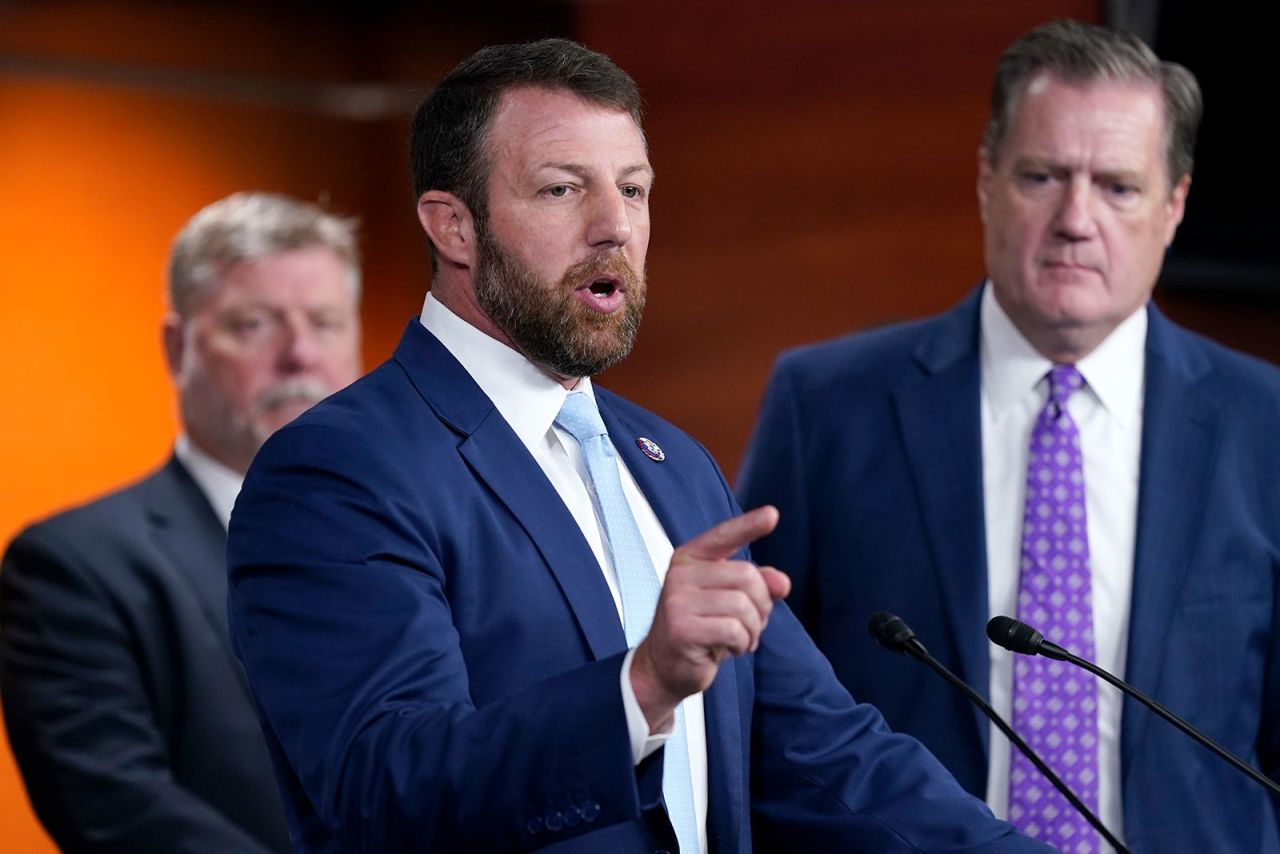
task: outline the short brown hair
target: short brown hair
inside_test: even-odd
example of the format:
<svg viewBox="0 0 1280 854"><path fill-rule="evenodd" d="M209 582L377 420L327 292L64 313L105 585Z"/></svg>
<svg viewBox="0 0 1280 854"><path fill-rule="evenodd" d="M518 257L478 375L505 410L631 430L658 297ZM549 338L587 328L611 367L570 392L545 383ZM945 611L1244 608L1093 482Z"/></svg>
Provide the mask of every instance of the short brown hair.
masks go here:
<svg viewBox="0 0 1280 854"><path fill-rule="evenodd" d="M521 85L570 91L588 102L614 108L630 114L639 129L642 123L641 99L635 81L606 56L566 39L546 39L528 43L486 47L464 60L447 75L417 109L410 130L410 160L416 198L433 189L450 192L464 202L480 223L487 217L487 184L491 166L485 144L491 122L503 92Z"/></svg>

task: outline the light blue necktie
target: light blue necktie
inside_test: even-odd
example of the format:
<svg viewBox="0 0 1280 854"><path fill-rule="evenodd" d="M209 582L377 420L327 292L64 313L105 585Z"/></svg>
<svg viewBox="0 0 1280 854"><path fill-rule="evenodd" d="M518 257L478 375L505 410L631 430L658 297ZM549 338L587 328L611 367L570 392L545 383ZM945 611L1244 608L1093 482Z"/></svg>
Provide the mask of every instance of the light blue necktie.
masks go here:
<svg viewBox="0 0 1280 854"><path fill-rule="evenodd" d="M658 602L660 587L657 574L622 488L616 453L593 399L580 391L567 395L555 423L574 437L580 445L612 556L622 603L624 633L629 647L637 646L648 634ZM699 836L694 806L683 710L677 706L673 733L665 745L663 792L669 816L675 830L682 852L699 852Z"/></svg>

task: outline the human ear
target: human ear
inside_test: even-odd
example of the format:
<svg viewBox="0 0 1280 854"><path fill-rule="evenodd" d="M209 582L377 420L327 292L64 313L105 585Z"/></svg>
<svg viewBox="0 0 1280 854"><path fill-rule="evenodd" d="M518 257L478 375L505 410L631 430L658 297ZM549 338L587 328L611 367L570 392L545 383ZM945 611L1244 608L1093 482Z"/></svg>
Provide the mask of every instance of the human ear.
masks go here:
<svg viewBox="0 0 1280 854"><path fill-rule="evenodd" d="M424 231L441 259L455 266L474 269L476 255L476 238L474 218L466 204L453 194L438 190L429 190L420 196L417 206L418 217Z"/></svg>

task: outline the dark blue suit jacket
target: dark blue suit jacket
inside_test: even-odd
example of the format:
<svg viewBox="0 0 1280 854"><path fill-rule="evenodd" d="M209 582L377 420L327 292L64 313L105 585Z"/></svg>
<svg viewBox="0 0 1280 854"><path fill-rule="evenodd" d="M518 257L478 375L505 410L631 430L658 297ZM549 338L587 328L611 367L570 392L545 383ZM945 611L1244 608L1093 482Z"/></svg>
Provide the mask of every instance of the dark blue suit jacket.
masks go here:
<svg viewBox="0 0 1280 854"><path fill-rule="evenodd" d="M438 341L413 320L392 360L277 433L257 456L235 509L229 549L231 629L258 699L299 851L484 851L637 852L677 846L660 804L661 750L634 768L619 687L625 640L613 601L594 556L551 484L486 396ZM776 610L757 654L728 661L706 694L710 846L725 853L767 848L888 851L1032 849L963 792L916 741L888 732L874 709L854 704L788 610ZM706 450L666 422L600 389L599 404L614 443L676 545L738 511ZM655 464L635 444L642 435L665 449L666 461Z"/></svg>
<svg viewBox="0 0 1280 854"><path fill-rule="evenodd" d="M871 613L884 608L903 617L942 661L985 694L988 686L987 585L979 404L978 294L944 315L785 353L775 369L739 483L744 505L772 502L782 510L778 530L755 547L755 557L791 573L795 586L790 603L854 696L878 706L891 727L919 737L973 794L985 795L989 724L968 701L926 669L875 649L864 628ZM1280 631L1276 625L1280 530L1280 371L1178 328L1150 306L1135 565L1125 678L1273 777L1280 771ZM1280 851L1274 806L1262 789L1130 700L1125 702L1121 743L1124 832L1134 851Z"/></svg>

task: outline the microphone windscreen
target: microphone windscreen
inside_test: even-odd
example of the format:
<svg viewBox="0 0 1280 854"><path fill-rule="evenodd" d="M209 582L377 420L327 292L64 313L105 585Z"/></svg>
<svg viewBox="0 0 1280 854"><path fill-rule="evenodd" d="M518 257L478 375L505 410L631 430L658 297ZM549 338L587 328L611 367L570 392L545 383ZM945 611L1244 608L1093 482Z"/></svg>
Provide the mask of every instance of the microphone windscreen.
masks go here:
<svg viewBox="0 0 1280 854"><path fill-rule="evenodd" d="M1042 634L1027 624L1006 616L995 616L987 623L987 636L994 643L1013 652L1031 655L1039 654L1041 645L1044 639Z"/></svg>
<svg viewBox="0 0 1280 854"><path fill-rule="evenodd" d="M868 623L868 631L877 642L891 650L904 653L906 643L914 638L914 634L901 618L888 612L881 611L873 614Z"/></svg>

